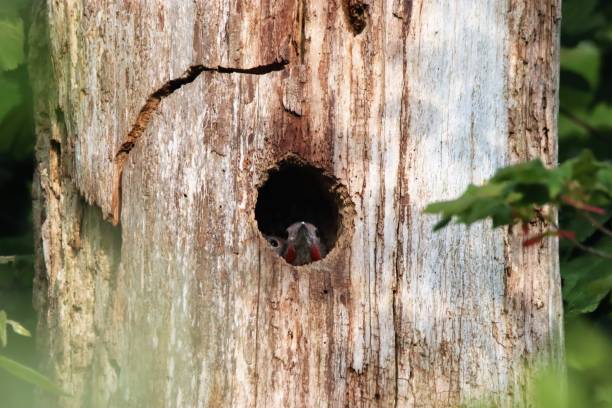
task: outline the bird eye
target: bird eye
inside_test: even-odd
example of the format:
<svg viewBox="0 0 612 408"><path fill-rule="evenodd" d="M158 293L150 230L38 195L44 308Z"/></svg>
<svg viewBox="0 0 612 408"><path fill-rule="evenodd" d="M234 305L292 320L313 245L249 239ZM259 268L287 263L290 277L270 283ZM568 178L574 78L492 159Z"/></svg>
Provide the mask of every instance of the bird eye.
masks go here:
<svg viewBox="0 0 612 408"><path fill-rule="evenodd" d="M279 244L277 240L273 238L271 238L270 237L269 242L273 248L274 246L275 248L279 246Z"/></svg>

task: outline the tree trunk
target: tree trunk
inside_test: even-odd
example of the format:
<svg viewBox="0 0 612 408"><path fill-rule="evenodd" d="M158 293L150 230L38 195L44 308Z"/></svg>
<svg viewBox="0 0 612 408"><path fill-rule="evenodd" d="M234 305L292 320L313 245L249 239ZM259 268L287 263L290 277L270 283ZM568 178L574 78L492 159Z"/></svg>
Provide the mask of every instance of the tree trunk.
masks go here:
<svg viewBox="0 0 612 408"><path fill-rule="evenodd" d="M431 232L436 218L421 213L426 203L457 196L470 183L480 183L501 166L535 157L555 165L560 0L492 0L478 3L454 0L174 1L41 1L36 6L30 42L31 72L37 99L38 163L34 187L39 256L34 298L40 314L39 335L50 373L74 396L55 401L61 407L373 406L448 407L482 398L504 408L525 403L529 387L524 365L533 366L540 356L562 360L562 310L556 239L523 250L519 231L493 229L486 223ZM287 175L300 188L318 188L333 199L335 215L313 214L324 224L331 251L324 260L295 268L276 255L260 232L267 223L255 216L266 180L285 166L317 174L311 187ZM276 197L289 203L296 198L280 191Z"/></svg>

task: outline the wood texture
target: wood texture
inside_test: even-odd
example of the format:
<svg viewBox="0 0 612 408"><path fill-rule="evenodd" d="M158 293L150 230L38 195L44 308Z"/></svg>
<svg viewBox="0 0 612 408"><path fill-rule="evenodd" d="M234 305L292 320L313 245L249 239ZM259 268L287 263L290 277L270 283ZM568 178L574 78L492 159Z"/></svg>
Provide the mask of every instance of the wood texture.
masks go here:
<svg viewBox="0 0 612 408"><path fill-rule="evenodd" d="M38 164L35 186L35 218L40 256L36 284L43 352L48 356L48 369L75 397L58 401L62 407L370 406L449 407L480 398L508 407L525 403L529 380L523 369L543 355L562 360L562 310L556 240L547 240L539 247L521 248L518 232L491 229L487 223L467 228L454 226L433 234L435 219L421 212L426 203L458 195L469 183L480 183L502 165L538 156L555 165L560 0L492 0L476 6L467 0L311 1L55 1L37 4L31 38L32 77L37 98ZM342 236L325 260L303 267L290 267L267 246L253 217L258 188L270 167L289 154L295 154L337 178L348 190Z"/></svg>

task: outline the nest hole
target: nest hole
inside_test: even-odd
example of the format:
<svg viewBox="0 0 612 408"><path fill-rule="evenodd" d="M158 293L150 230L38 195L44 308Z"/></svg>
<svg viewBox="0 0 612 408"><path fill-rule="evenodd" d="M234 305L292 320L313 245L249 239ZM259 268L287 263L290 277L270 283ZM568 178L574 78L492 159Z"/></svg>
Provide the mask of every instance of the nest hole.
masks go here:
<svg viewBox="0 0 612 408"><path fill-rule="evenodd" d="M344 12L351 28L354 34L357 35L363 31L367 25L369 6L367 3L361 0L343 0L343 6Z"/></svg>
<svg viewBox="0 0 612 408"><path fill-rule="evenodd" d="M336 179L326 175L324 171L297 158L291 157L280 162L273 168L269 170L267 180L258 188L258 197L255 210L255 216L259 229L273 249L277 249L279 244L274 237L287 240L287 227L297 222L305 222L310 223L317 227L320 239L326 249L323 259L333 249L338 239L342 224L341 208L343 200L338 188L339 184Z"/></svg>

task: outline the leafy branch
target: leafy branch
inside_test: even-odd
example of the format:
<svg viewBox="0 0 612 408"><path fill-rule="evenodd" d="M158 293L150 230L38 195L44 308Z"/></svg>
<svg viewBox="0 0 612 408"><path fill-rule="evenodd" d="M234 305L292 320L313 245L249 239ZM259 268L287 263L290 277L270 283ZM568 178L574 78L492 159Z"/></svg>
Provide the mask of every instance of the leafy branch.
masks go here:
<svg viewBox="0 0 612 408"><path fill-rule="evenodd" d="M453 200L431 203L424 212L439 215L440 219L433 230L442 229L453 221L468 225L490 218L494 227L520 224L525 234L523 245L527 247L539 244L545 237L554 236L564 240L582 255L561 265L564 282L564 296L570 312L583 313L593 311L599 303L612 289L612 268L608 265L612 257L612 230L606 225L612 212L612 163L604 161L598 161L589 150L584 150L581 154L552 169L546 168L539 159L500 169L488 182L480 186L470 185L461 196ZM556 222L550 209L558 209L563 214L571 214L570 221L562 229ZM543 230L532 236L528 236L530 223L535 222L543 226ZM594 239L593 231L600 232ZM606 261L601 262L593 258Z"/></svg>
<svg viewBox="0 0 612 408"><path fill-rule="evenodd" d="M50 379L37 371L18 362L0 354L0 368L8 372L15 377L34 385L42 389L58 395L68 396L69 394L65 392ZM9 325L15 333L22 336L30 337L31 335L29 331L19 323L13 320L8 319L6 312L0 309L0 344L3 348L7 346L7 330Z"/></svg>

